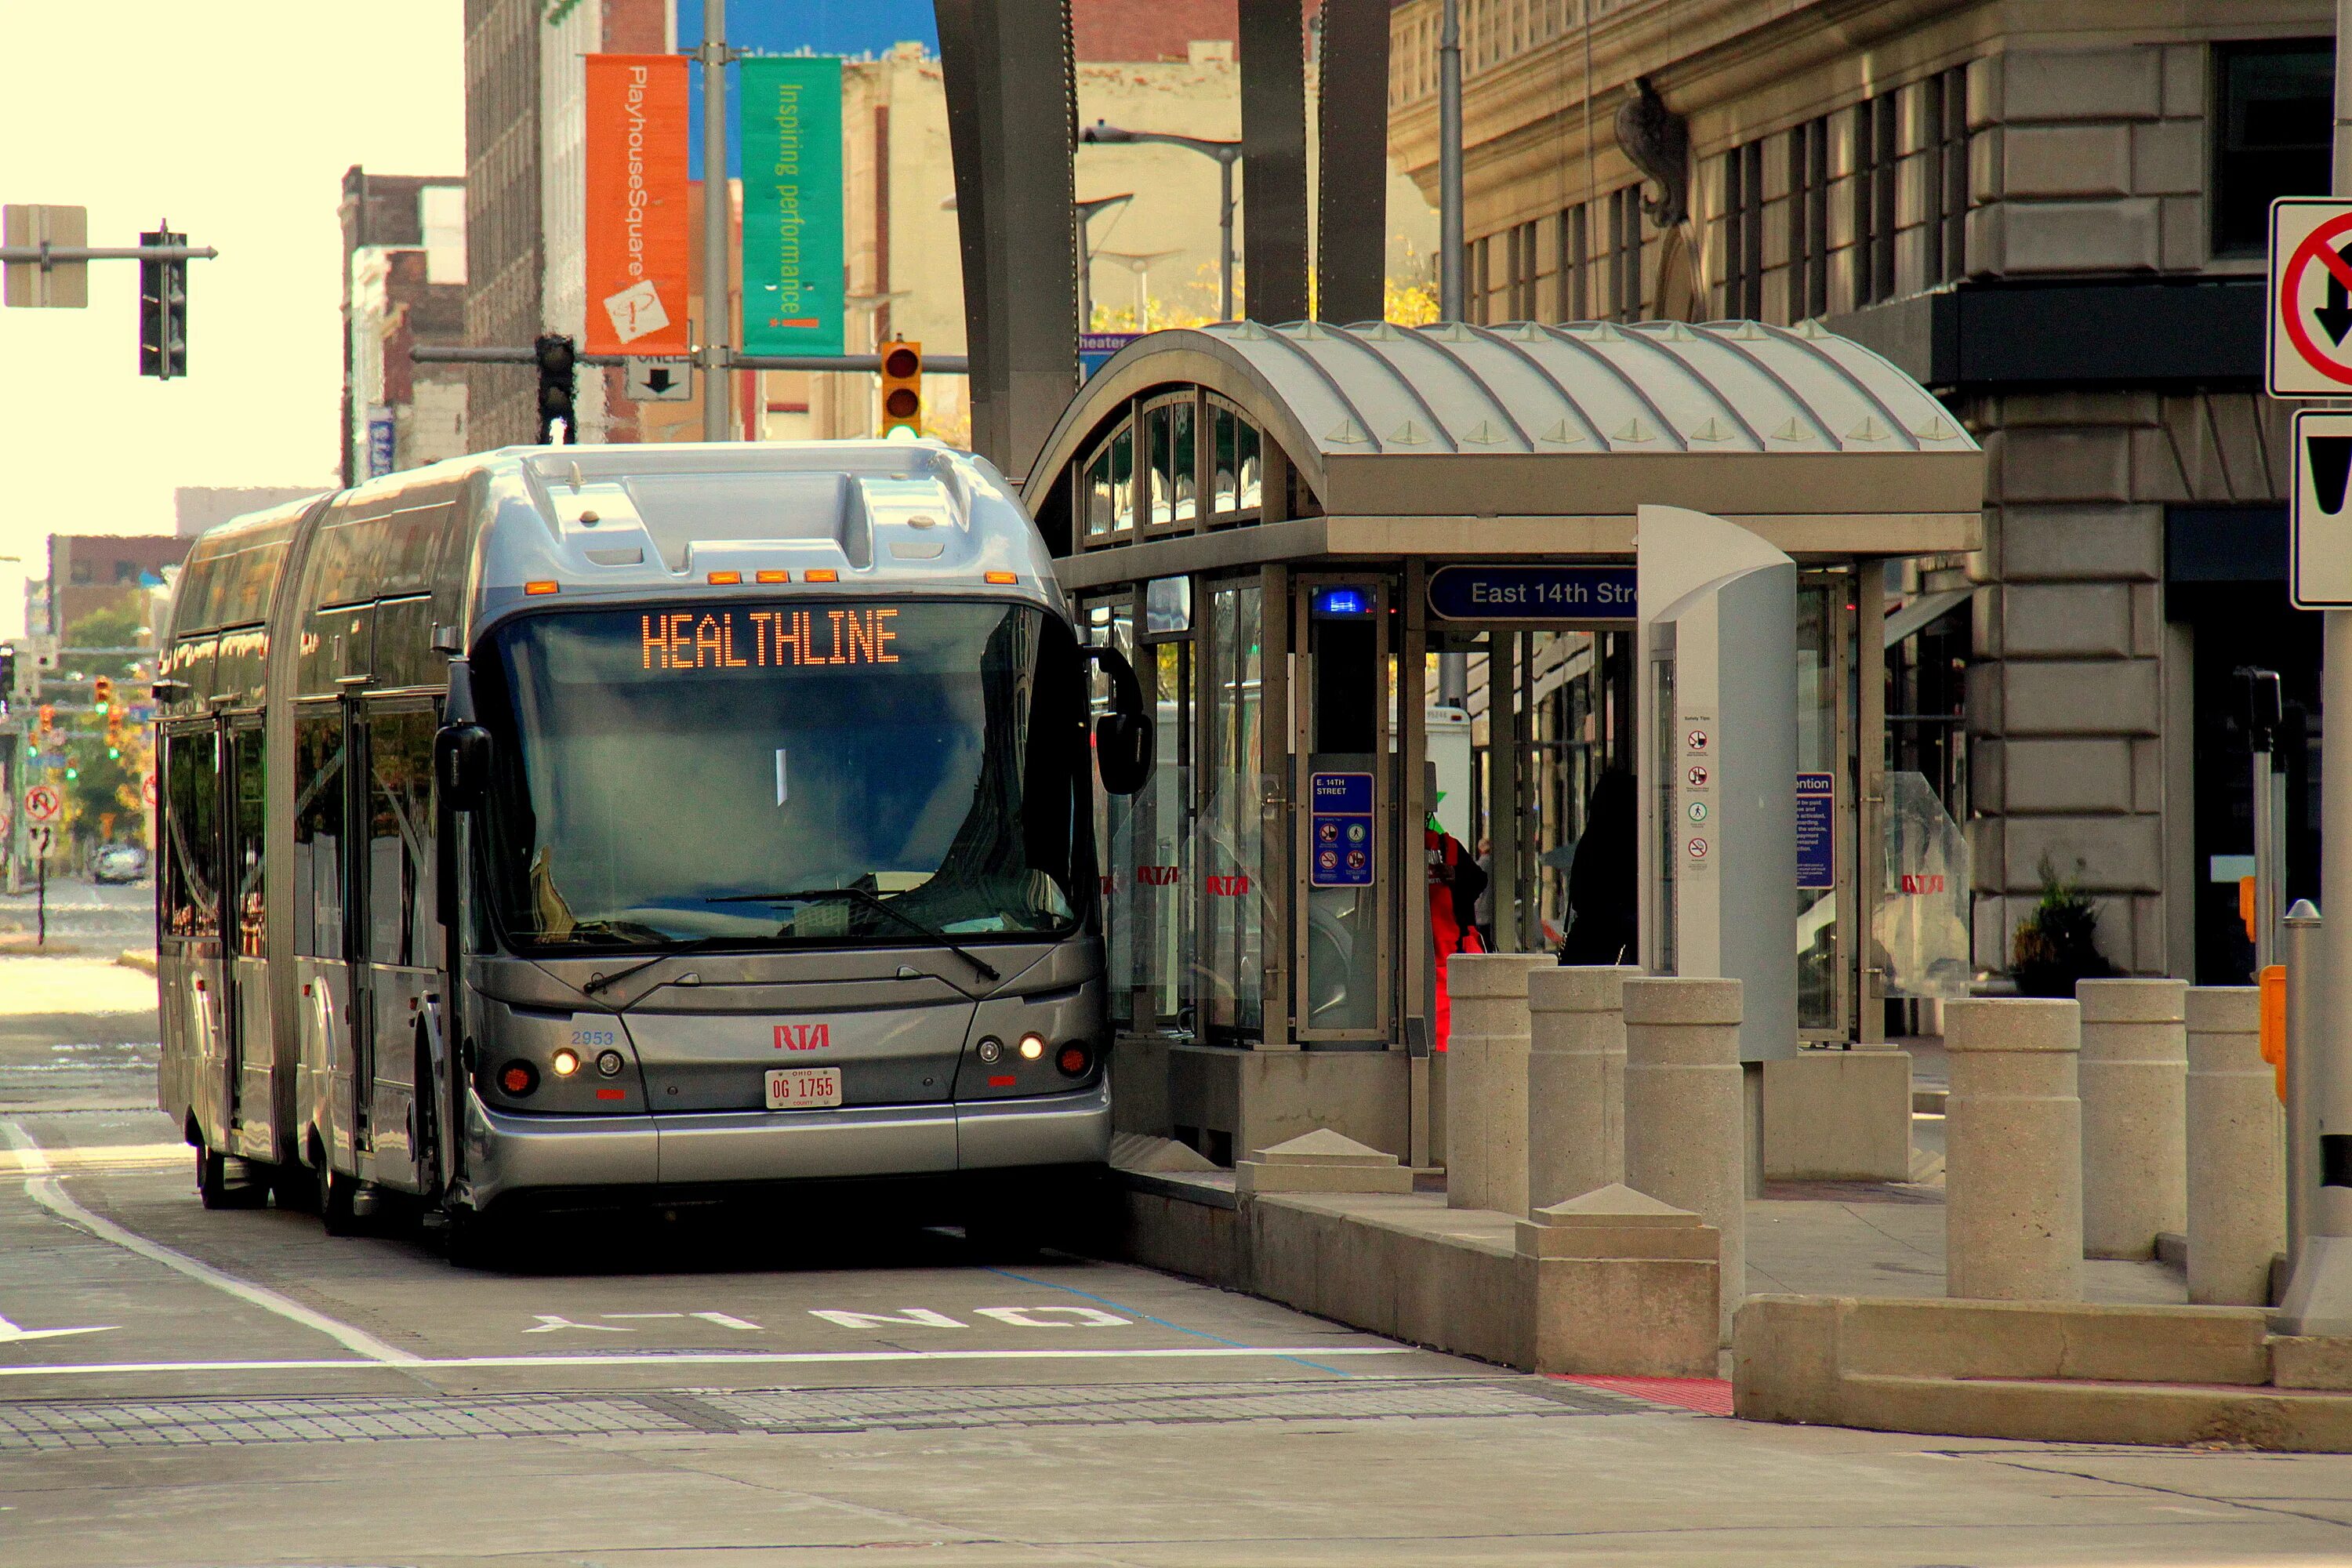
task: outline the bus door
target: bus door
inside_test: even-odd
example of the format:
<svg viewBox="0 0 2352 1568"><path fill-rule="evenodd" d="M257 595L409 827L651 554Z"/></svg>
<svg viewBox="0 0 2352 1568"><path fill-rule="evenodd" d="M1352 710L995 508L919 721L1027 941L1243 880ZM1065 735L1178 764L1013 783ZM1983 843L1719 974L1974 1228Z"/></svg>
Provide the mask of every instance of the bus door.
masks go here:
<svg viewBox="0 0 2352 1568"><path fill-rule="evenodd" d="M354 707L355 726L351 734L352 841L358 862L350 884L355 1055L369 1089L362 1121L375 1156L373 1179L393 1185L421 1185L428 1161L417 1135L428 1120L417 1105L420 1079L419 1016L436 987L441 952L434 878L436 863L433 742L439 721L434 699L413 696L368 699Z"/></svg>
<svg viewBox="0 0 2352 1568"><path fill-rule="evenodd" d="M225 1152L233 1147L230 1129L234 1108L223 1004L220 889L223 808L221 798L218 725L211 721L173 728L165 732L161 876L164 878L160 936L165 957L159 1005L165 1014L165 1037L184 1042L177 1063L191 1110L208 1146Z"/></svg>
<svg viewBox="0 0 2352 1568"><path fill-rule="evenodd" d="M275 1063L264 940L264 734L259 714L224 717L217 744L226 766L221 782L222 834L220 922L223 995L219 1011L224 1031L224 1083L233 1152L267 1162L278 1159L272 1084Z"/></svg>

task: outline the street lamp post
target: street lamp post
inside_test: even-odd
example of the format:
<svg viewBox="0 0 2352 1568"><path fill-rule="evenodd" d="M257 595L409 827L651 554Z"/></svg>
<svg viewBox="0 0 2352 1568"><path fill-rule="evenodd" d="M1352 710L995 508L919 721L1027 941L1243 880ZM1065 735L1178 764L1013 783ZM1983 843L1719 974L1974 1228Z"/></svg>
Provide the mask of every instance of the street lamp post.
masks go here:
<svg viewBox="0 0 2352 1568"><path fill-rule="evenodd" d="M1080 142L1094 144L1163 144L1182 147L1215 160L1220 166L1221 184L1220 228L1221 232L1221 317L1228 321L1234 319L1234 167L1242 155L1242 142L1213 140L1162 132L1132 131L1111 126L1100 120L1081 132Z"/></svg>
<svg viewBox="0 0 2352 1568"><path fill-rule="evenodd" d="M1114 260L1126 266L1136 278L1135 325L1138 331L1150 331L1148 321L1148 275L1150 266L1156 261L1181 254L1178 249L1146 253L1134 253L1106 251L1099 253L1103 258Z"/></svg>
<svg viewBox="0 0 2352 1568"><path fill-rule="evenodd" d="M1077 277L1077 316L1081 333L1091 330L1091 264L1094 255L1087 235L1092 218L1103 212L1131 202L1133 193L1125 193L1076 202L1080 252Z"/></svg>

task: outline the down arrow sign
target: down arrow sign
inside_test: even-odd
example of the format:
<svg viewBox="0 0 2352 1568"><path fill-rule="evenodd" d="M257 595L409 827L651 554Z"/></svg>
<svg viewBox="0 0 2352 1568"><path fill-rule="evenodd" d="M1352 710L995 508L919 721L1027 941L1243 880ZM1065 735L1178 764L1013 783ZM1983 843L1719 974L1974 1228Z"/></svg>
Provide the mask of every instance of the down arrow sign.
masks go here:
<svg viewBox="0 0 2352 1568"><path fill-rule="evenodd" d="M2314 311L2315 318L2326 332L2332 344L2341 345L2348 331L2352 331L2352 300L2348 300L2345 273L2352 268L2352 244L2334 254L2339 266L2326 268L2326 302Z"/></svg>

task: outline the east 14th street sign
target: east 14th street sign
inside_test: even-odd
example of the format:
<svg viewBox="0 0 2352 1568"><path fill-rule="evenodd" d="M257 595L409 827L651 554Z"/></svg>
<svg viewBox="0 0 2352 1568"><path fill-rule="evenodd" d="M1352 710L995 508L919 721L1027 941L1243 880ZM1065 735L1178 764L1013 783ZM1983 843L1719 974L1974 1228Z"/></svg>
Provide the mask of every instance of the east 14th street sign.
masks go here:
<svg viewBox="0 0 2352 1568"><path fill-rule="evenodd" d="M2347 480L2352 480L2352 410L2304 410L2293 418L2294 480L2291 505L2291 601L2301 609L2352 608L2352 504L2347 504Z"/></svg>
<svg viewBox="0 0 2352 1568"><path fill-rule="evenodd" d="M2270 282L2266 308L2266 386L2272 396L2296 398L2352 395L2352 201L2320 197L2282 197L2271 208Z"/></svg>

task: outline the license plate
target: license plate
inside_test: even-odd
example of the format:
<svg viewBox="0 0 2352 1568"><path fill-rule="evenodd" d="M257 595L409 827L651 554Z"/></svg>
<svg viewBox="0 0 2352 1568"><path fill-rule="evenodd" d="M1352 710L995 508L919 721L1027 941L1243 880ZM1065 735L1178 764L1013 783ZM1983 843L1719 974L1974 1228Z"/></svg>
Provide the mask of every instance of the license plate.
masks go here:
<svg viewBox="0 0 2352 1568"><path fill-rule="evenodd" d="M843 1102L841 1069L835 1067L817 1068L771 1069L765 1073L765 1103L768 1110L782 1110L837 1107Z"/></svg>

